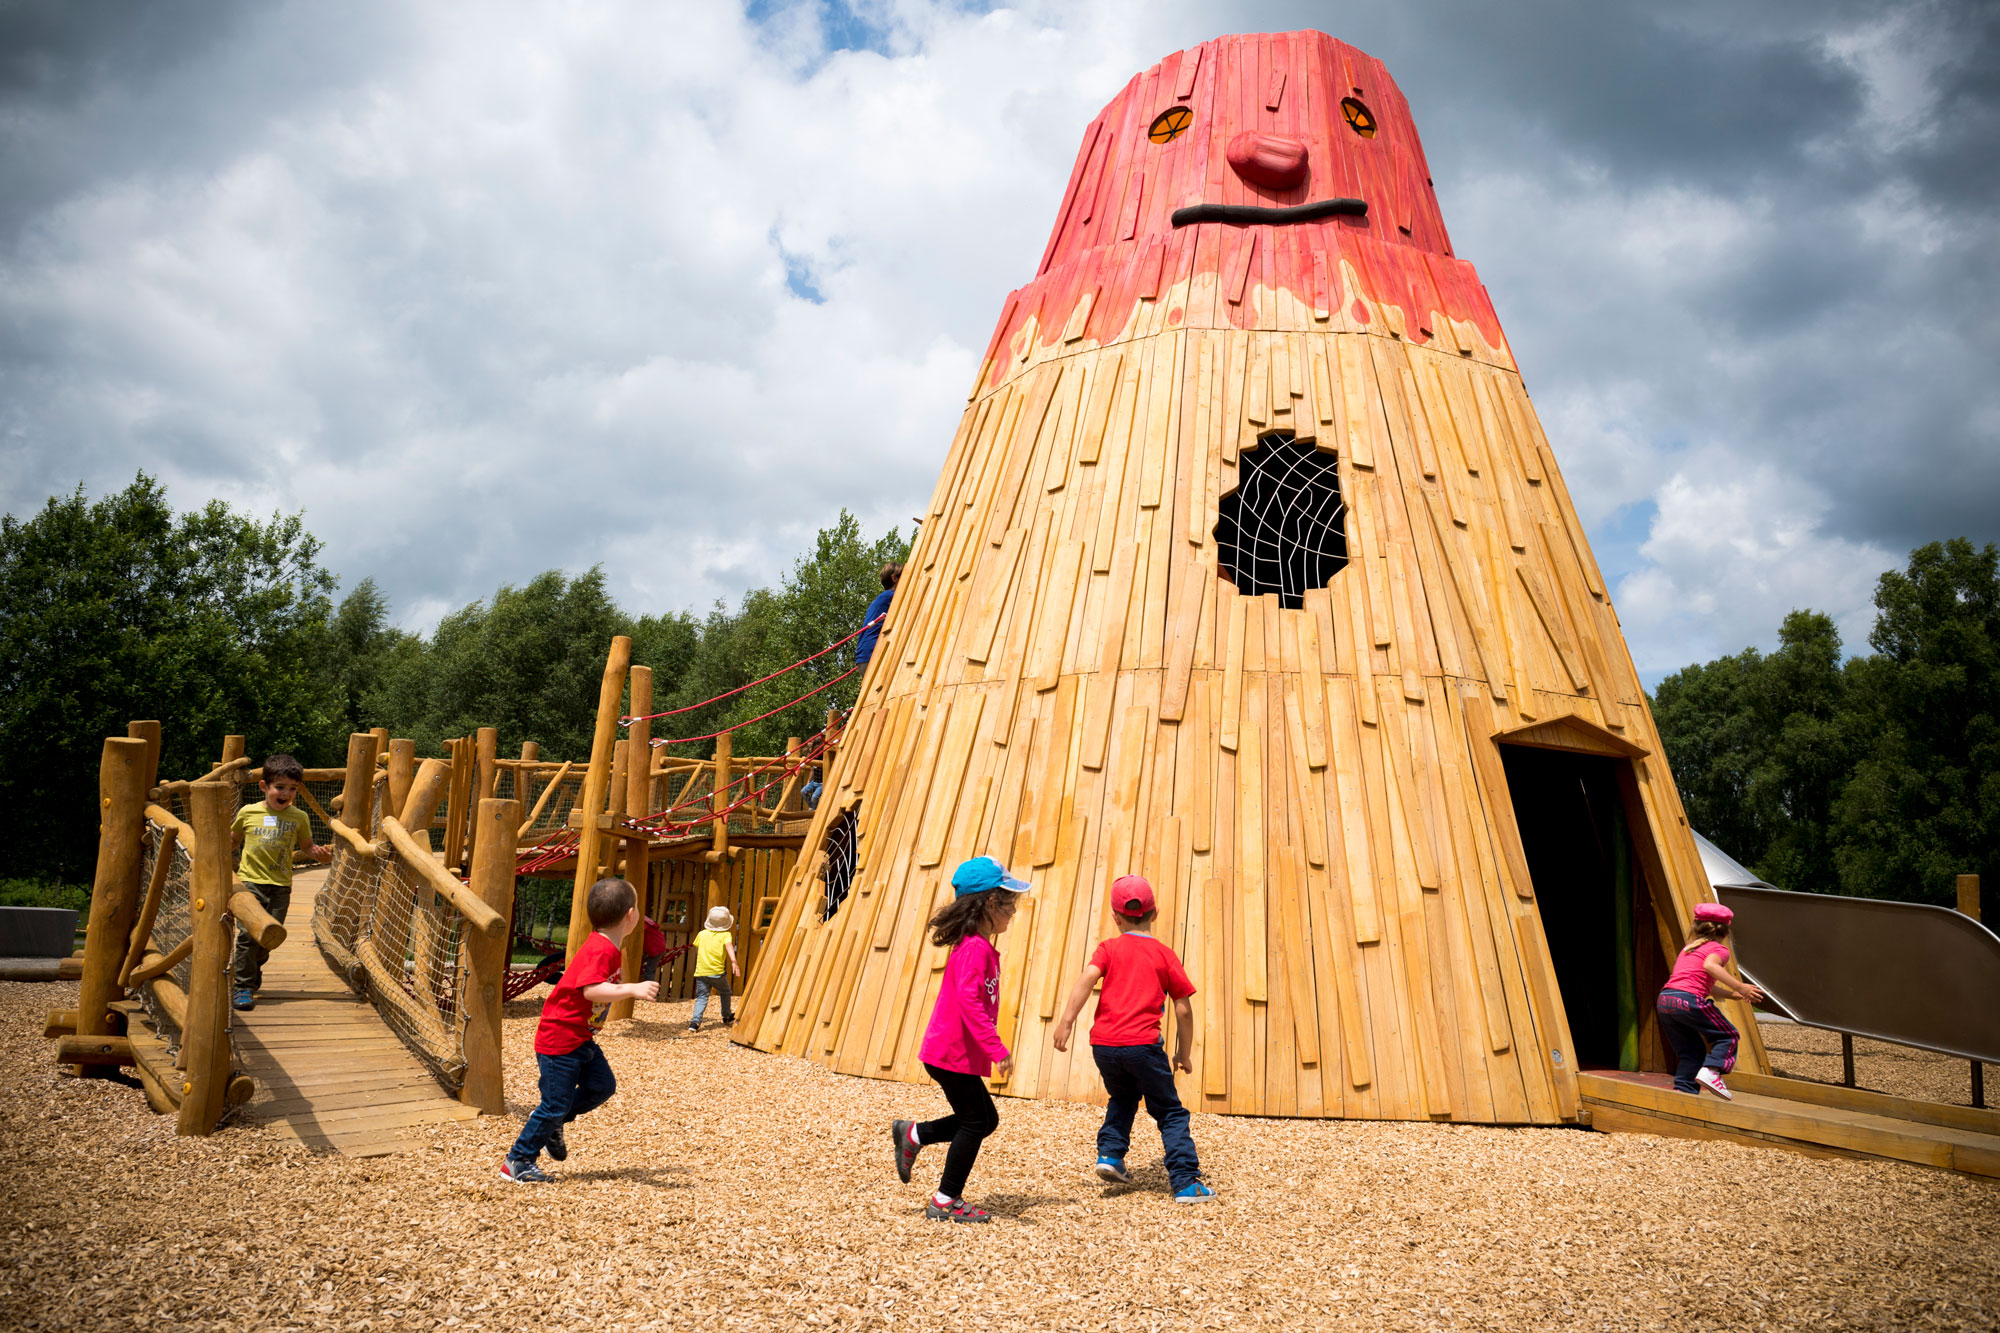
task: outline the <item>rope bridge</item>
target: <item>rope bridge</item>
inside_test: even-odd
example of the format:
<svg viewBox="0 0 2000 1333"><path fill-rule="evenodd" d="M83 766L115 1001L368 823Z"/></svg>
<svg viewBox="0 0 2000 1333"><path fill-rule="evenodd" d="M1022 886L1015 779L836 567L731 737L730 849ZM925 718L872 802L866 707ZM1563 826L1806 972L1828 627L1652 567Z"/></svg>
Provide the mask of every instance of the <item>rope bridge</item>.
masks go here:
<svg viewBox="0 0 2000 1333"><path fill-rule="evenodd" d="M448 1088L459 1089L466 1076L465 1012L470 973L468 951L495 911L475 896L469 886L438 864L425 845L391 819L382 821L386 837L372 844L337 837L328 877L315 905L313 932L324 958L351 989L372 999L381 1015Z"/></svg>

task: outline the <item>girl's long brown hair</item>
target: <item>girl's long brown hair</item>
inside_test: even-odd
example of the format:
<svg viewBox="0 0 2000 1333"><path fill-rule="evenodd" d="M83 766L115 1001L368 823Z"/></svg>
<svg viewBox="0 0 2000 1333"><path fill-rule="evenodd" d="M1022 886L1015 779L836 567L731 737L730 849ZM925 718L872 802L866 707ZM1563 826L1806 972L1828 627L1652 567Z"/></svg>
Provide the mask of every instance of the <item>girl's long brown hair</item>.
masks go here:
<svg viewBox="0 0 2000 1333"><path fill-rule="evenodd" d="M998 905L998 900L1004 891L996 889L953 898L928 921L933 945L943 948L953 948L968 936L980 933Z"/></svg>

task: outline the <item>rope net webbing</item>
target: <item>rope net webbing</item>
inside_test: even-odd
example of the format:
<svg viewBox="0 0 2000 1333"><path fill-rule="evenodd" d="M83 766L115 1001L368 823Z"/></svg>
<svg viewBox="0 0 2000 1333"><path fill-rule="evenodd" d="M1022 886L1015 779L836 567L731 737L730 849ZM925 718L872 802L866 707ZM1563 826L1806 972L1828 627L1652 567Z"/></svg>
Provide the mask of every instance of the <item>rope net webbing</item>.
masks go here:
<svg viewBox="0 0 2000 1333"><path fill-rule="evenodd" d="M176 839L150 939L151 951L167 956L192 934L191 880L192 859L183 840ZM139 984L134 989L151 1025L174 1054L181 1044L181 1030L155 996L151 984ZM146 823L139 884L151 884L164 832L163 826L149 819ZM190 956L163 975L185 994L189 992L192 963Z"/></svg>
<svg viewBox="0 0 2000 1333"><path fill-rule="evenodd" d="M429 880L392 848L378 844L375 853L360 853L343 841L335 844L334 859L314 909L313 934L329 964L356 992L367 996L388 1025L451 1088L462 1086L466 1065L463 1045L466 925L463 917L431 887Z"/></svg>

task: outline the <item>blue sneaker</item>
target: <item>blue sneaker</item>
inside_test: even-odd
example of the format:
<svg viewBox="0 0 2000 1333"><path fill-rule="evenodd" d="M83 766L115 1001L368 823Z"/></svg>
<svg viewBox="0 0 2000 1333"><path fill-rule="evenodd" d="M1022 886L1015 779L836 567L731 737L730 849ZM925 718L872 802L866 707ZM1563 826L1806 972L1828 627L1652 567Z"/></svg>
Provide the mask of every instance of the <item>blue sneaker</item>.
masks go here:
<svg viewBox="0 0 2000 1333"><path fill-rule="evenodd" d="M552 1160L559 1162L566 1161L568 1153L563 1126L558 1125L552 1137L544 1144L544 1148L548 1153Z"/></svg>
<svg viewBox="0 0 2000 1333"><path fill-rule="evenodd" d="M1105 1182L1130 1183L1130 1177L1121 1158L1110 1156L1100 1156L1095 1165L1095 1174Z"/></svg>
<svg viewBox="0 0 2000 1333"><path fill-rule="evenodd" d="M537 1163L509 1157L503 1163L499 1171L503 1178L515 1183L532 1184L552 1183L552 1177L540 1169Z"/></svg>
<svg viewBox="0 0 2000 1333"><path fill-rule="evenodd" d="M254 1009L256 1004L255 993L251 988L241 988L234 991L232 999L232 1005L235 1010L246 1011Z"/></svg>
<svg viewBox="0 0 2000 1333"><path fill-rule="evenodd" d="M1176 1191L1173 1196L1174 1203L1197 1203L1213 1198L1215 1192L1198 1179Z"/></svg>

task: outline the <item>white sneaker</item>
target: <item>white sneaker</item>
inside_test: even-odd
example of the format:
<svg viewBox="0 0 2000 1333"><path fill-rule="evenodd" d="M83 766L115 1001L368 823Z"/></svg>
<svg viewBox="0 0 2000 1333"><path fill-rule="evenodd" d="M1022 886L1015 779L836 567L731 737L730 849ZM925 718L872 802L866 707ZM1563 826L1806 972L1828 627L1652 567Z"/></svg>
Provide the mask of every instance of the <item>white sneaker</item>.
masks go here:
<svg viewBox="0 0 2000 1333"><path fill-rule="evenodd" d="M1732 1095L1720 1074L1710 1067L1704 1066L1698 1070L1695 1076L1696 1080L1716 1095L1726 1100L1732 1099Z"/></svg>

